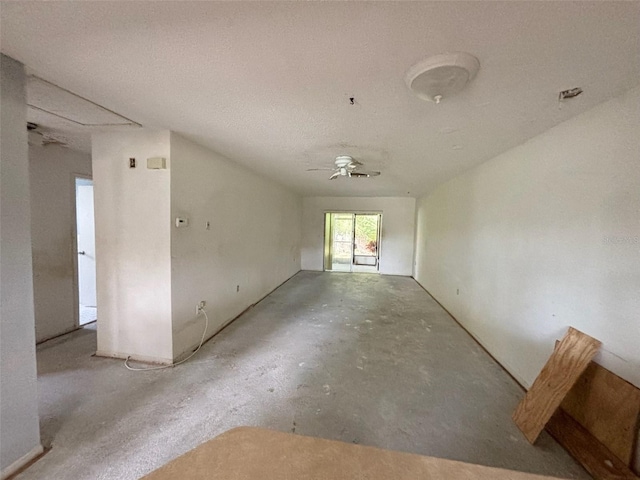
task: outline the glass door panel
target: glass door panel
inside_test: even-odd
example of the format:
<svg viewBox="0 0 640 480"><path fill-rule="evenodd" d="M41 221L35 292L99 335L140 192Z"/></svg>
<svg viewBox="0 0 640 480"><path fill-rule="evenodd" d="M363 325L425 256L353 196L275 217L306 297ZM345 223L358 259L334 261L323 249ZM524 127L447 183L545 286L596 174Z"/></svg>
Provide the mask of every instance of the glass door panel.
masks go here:
<svg viewBox="0 0 640 480"><path fill-rule="evenodd" d="M378 223L379 215L375 214L355 214L355 250L354 254L360 256L370 256L377 257L377 253Z"/></svg>
<svg viewBox="0 0 640 480"><path fill-rule="evenodd" d="M377 271L378 263L378 246L379 224L380 214L355 214L354 223L354 252L353 261L354 271Z"/></svg>
<svg viewBox="0 0 640 480"><path fill-rule="evenodd" d="M353 252L354 214L336 213L332 215L332 221L331 270L336 271L351 271Z"/></svg>

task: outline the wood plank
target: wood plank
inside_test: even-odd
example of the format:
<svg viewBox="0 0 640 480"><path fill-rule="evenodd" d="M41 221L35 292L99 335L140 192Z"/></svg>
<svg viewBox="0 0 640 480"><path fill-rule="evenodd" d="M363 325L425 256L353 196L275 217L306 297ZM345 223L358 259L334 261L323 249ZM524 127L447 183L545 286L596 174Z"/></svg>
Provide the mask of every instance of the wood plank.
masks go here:
<svg viewBox="0 0 640 480"><path fill-rule="evenodd" d="M571 327L552 354L529 390L516 409L512 418L529 442L533 444L553 414L558 408L568 393L599 349L601 342Z"/></svg>
<svg viewBox="0 0 640 480"><path fill-rule="evenodd" d="M453 479L476 480L548 480L553 477L537 475L443 459L381 449L377 448L250 427L241 427L229 431L199 446L144 477L147 480L278 480L284 479L307 480L353 479L382 480L448 480Z"/></svg>
<svg viewBox="0 0 640 480"><path fill-rule="evenodd" d="M599 442L583 427L560 408L552 417L545 428L596 480L638 480L637 476L612 452Z"/></svg>
<svg viewBox="0 0 640 480"><path fill-rule="evenodd" d="M569 392L560 407L628 466L631 466L636 442L638 422L640 418L640 390L631 384L600 365L592 361Z"/></svg>

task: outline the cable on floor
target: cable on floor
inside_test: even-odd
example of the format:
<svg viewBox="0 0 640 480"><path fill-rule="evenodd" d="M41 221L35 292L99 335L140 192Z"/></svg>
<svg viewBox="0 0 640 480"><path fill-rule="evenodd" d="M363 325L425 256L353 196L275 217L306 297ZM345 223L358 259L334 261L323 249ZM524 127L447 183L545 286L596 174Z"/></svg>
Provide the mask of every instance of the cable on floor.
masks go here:
<svg viewBox="0 0 640 480"><path fill-rule="evenodd" d="M199 308L198 314L202 313L205 318L205 325L200 342L197 348L187 357L179 362L169 365L150 367L139 368L135 367L131 367L128 363L130 359L129 355L124 362L126 368L131 371L144 371L157 370L169 368L172 368L185 362L191 358L199 351L203 344L206 334L208 328L209 322L208 316L204 308Z"/></svg>

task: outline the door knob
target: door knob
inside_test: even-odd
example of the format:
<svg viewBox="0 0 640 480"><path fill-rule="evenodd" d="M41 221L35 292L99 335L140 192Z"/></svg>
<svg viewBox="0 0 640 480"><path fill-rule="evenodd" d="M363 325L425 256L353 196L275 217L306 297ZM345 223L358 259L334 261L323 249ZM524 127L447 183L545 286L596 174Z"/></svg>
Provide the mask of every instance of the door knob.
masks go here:
<svg viewBox="0 0 640 480"><path fill-rule="evenodd" d="M78 254L81 255L86 255L86 252L84 251L79 251Z"/></svg>

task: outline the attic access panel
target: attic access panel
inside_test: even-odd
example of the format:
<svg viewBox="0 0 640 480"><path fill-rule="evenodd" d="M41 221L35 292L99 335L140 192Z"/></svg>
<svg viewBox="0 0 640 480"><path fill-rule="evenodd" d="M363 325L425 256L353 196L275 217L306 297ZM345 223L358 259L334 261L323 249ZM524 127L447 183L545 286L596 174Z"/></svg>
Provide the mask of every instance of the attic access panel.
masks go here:
<svg viewBox="0 0 640 480"><path fill-rule="evenodd" d="M27 80L27 102L29 109L34 110L39 118L48 119L35 122L45 124L58 121L68 126L69 122L78 127L134 126L139 128L139 124L106 108L52 83L31 74ZM55 127L60 125L49 125Z"/></svg>

